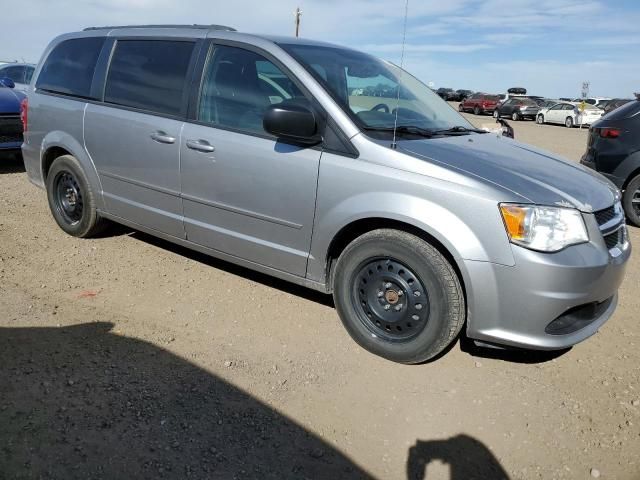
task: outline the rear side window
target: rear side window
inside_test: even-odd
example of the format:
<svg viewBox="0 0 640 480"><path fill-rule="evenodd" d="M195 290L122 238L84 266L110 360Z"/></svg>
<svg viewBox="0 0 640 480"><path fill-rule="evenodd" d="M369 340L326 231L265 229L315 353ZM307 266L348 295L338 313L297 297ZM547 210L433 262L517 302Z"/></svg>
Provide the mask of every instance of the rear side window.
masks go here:
<svg viewBox="0 0 640 480"><path fill-rule="evenodd" d="M105 102L136 108L160 114L177 115L181 114L187 81L187 73L195 43L187 41L159 40L119 40L114 51L108 73L105 91Z"/></svg>
<svg viewBox="0 0 640 480"><path fill-rule="evenodd" d="M102 36L67 40L58 44L48 56L37 79L36 88L41 90L85 98L91 98L91 88L95 67L101 50L105 40Z"/></svg>
<svg viewBox="0 0 640 480"><path fill-rule="evenodd" d="M25 83L24 76L25 78L25 68L22 66L10 66L0 70L0 78L5 77L11 79L15 83Z"/></svg>
<svg viewBox="0 0 640 480"><path fill-rule="evenodd" d="M636 101L631 101L608 113L606 118L610 120L618 120L628 118L640 114L640 100L634 100Z"/></svg>

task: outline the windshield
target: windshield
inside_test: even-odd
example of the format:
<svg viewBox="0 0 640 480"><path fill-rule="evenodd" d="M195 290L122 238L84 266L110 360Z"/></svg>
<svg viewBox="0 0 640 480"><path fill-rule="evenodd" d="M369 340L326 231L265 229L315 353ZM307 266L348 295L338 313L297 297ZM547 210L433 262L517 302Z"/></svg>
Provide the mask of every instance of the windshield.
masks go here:
<svg viewBox="0 0 640 480"><path fill-rule="evenodd" d="M397 110L398 126L416 127L429 130L441 130L459 126L471 129L475 128L429 88L410 74L394 65L364 53L337 47L307 45L281 44L280 46L290 54L325 87L328 92L342 108L362 129L393 129Z"/></svg>

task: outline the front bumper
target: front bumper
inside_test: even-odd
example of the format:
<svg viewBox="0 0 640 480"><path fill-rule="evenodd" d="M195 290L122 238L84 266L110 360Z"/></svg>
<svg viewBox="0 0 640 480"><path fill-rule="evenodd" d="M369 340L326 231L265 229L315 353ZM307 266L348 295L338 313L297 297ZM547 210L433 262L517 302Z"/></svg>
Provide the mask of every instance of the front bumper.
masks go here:
<svg viewBox="0 0 640 480"><path fill-rule="evenodd" d="M591 336L612 316L617 304L617 291L623 280L627 261L632 253L630 243L616 258L610 254L592 216L584 216L589 217L591 242L570 247L553 254L536 252L512 245L516 265L506 266L487 262L465 261L465 268L469 278L465 279L471 288L467 289L468 312L467 337L485 342L515 347L545 350L562 349L576 344ZM576 315L581 317L575 328L564 329L563 334L550 334L558 324L549 325L560 317L572 322Z"/></svg>

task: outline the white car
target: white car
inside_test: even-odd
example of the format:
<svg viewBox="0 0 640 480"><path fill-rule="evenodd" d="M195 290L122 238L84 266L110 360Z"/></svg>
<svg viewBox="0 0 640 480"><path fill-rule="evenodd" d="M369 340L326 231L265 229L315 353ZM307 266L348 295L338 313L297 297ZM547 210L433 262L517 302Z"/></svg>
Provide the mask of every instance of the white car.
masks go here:
<svg viewBox="0 0 640 480"><path fill-rule="evenodd" d="M19 91L26 92L35 69L35 65L24 63L8 63L0 65L0 78L9 78L15 83L15 90Z"/></svg>
<svg viewBox="0 0 640 480"><path fill-rule="evenodd" d="M536 122L541 125L547 123L563 124L569 128L582 125L591 125L602 117L604 111L592 105L586 103L584 111L580 111L580 106L573 103L563 102L554 105L548 108L543 108L537 113Z"/></svg>
<svg viewBox="0 0 640 480"><path fill-rule="evenodd" d="M582 101L587 102L585 103L595 106L599 106L601 103L612 100L608 97L590 97L588 98L583 98L585 99L580 98L574 99L573 102L578 104L582 102Z"/></svg>

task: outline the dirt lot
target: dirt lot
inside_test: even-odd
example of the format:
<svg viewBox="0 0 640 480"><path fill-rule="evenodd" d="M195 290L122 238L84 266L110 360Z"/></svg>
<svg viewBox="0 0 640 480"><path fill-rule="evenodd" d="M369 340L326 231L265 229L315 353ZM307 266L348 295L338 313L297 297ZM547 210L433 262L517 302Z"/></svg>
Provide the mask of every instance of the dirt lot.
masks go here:
<svg viewBox="0 0 640 480"><path fill-rule="evenodd" d="M640 479L640 295L640 255L632 257L617 313L596 336L566 352L550 355L470 349L457 344L436 362L418 366L400 366L370 355L352 342L342 327L329 298L123 229L101 239L79 240L66 236L52 221L43 192L29 184L19 161L0 162L0 478L220 478L247 478L514 479ZM516 137L577 161L584 148L587 132L517 121ZM640 249L640 229L630 229L633 243ZM469 116L477 124L490 123L492 119Z"/></svg>

